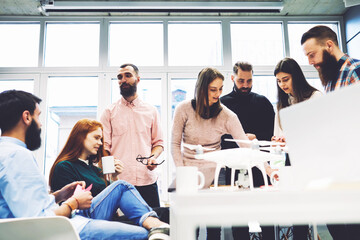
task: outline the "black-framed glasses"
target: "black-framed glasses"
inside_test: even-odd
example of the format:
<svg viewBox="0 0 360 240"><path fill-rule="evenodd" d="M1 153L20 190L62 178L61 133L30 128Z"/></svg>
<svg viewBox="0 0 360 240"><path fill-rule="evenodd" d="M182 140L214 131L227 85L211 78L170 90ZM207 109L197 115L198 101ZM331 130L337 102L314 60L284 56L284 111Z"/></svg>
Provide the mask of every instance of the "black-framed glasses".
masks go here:
<svg viewBox="0 0 360 240"><path fill-rule="evenodd" d="M155 155L151 155L148 157L143 157L139 154L136 158L137 161L140 162L145 165L148 165L148 160ZM159 163L153 163L150 165L162 165L160 164L164 163L165 160L163 160Z"/></svg>

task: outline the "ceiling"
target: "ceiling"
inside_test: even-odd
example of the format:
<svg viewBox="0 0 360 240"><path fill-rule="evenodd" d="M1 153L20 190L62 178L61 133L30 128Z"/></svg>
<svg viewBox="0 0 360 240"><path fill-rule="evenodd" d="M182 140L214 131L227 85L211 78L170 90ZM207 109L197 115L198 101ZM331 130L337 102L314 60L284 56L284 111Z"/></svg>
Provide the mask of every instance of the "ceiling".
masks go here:
<svg viewBox="0 0 360 240"><path fill-rule="evenodd" d="M213 16L211 15L220 16L252 16L256 15L265 16L327 16L342 15L346 12L347 8L346 8L343 0L262 0L244 0L240 1L230 0L223 0L223 2L270 2L283 1L284 7L280 13L224 13L197 13L191 12L186 13L174 12L152 13L146 12L148 13L116 12L100 12L65 13L53 12L49 13L49 16L130 16L134 15L139 16L143 15L148 16L154 15L179 16L191 16L195 15L199 16ZM38 9L40 0L0 0L0 16L41 16L42 14ZM212 1L198 0L194 0L197 2L204 2L204 4ZM175 2L195 2L191 0L187 0L185 1L172 1ZM159 2L170 2L166 0L156 1ZM153 1L141 0L144 2L155 2ZM56 2L60 2L62 0L53 0ZM90 1L78 0L79 1L89 2ZM134 0L130 2L138 1L139 0ZM214 2L220 2L219 0Z"/></svg>

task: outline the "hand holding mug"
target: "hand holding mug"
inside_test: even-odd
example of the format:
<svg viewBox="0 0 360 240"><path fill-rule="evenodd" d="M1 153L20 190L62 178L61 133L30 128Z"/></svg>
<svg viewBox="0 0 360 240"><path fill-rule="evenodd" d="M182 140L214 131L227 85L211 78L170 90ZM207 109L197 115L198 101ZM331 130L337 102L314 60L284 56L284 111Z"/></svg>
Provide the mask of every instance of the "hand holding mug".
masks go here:
<svg viewBox="0 0 360 240"><path fill-rule="evenodd" d="M112 180L115 181L116 181L119 174L121 174L124 168L124 166L122 162L118 159L115 158L114 161L115 173L111 174Z"/></svg>

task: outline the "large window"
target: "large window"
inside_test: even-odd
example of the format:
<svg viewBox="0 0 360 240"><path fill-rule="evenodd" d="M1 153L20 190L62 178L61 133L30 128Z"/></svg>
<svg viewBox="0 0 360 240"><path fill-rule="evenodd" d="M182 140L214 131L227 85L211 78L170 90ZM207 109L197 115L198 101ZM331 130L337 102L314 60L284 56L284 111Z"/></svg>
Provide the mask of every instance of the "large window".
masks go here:
<svg viewBox="0 0 360 240"><path fill-rule="evenodd" d="M88 66L99 66L99 42L100 34L99 36L100 27L98 23L48 23L46 29L45 62L45 66L50 67L54 67L67 66L71 67Z"/></svg>
<svg viewBox="0 0 360 240"><path fill-rule="evenodd" d="M253 76L253 86L252 91L257 93L263 95L268 98L271 103L272 103L274 107L277 102L277 82L275 77L273 76L255 76L257 75Z"/></svg>
<svg viewBox="0 0 360 240"><path fill-rule="evenodd" d="M39 47L40 29L40 23L6 23L2 24L0 23L0 67L34 67L38 66Z"/></svg>
<svg viewBox="0 0 360 240"><path fill-rule="evenodd" d="M196 80L195 78L172 78L171 81L171 109L172 113L171 116L173 116L176 106L181 102L185 100L189 100L194 98L194 95Z"/></svg>
<svg viewBox="0 0 360 240"><path fill-rule="evenodd" d="M48 97L47 112L46 152L45 167L45 175L48 180L48 175L53 163L64 145L72 128L78 120L84 118L97 119L98 91L98 77L49 77L47 93Z"/></svg>
<svg viewBox="0 0 360 240"><path fill-rule="evenodd" d="M110 66L119 66L124 63L135 63L140 66L160 66L164 65L163 36L163 25L161 22L137 23L123 23L111 22L109 29L109 60Z"/></svg>
<svg viewBox="0 0 360 240"><path fill-rule="evenodd" d="M329 27L339 35L338 33L337 24L315 23L300 23L292 22L288 24L289 45L290 47L290 56L296 60L300 65L306 65L308 64L308 60L303 51L301 44L301 38L303 34L311 28L317 25L325 25Z"/></svg>
<svg viewBox="0 0 360 240"><path fill-rule="evenodd" d="M234 63L238 61L247 61L254 65L274 65L284 57L284 49L282 29L282 23L245 23L233 22L231 25L231 33L232 55L232 62Z"/></svg>
<svg viewBox="0 0 360 240"><path fill-rule="evenodd" d="M34 92L34 83L33 79L0 79L0 92L7 90L15 89L16 90L20 90L32 93Z"/></svg>
<svg viewBox="0 0 360 240"><path fill-rule="evenodd" d="M160 115L161 113L162 98L161 87L161 78L142 78L137 86L137 91L138 95L142 101L146 102L156 107ZM111 88L111 102L115 102L120 99L121 95L120 94L120 90L117 79L112 79Z"/></svg>
<svg viewBox="0 0 360 240"><path fill-rule="evenodd" d="M223 61L222 56L222 43L221 24L220 22L210 23L200 23L196 22L192 23L174 22L169 22L169 37L169 66L198 66L211 65L213 66L222 65Z"/></svg>
<svg viewBox="0 0 360 240"><path fill-rule="evenodd" d="M32 92L43 100L41 104L43 129L43 146L35 153L47 179L52 164L65 142L75 122L82 118L98 119L107 106L121 98L116 74L120 65L129 62L139 66L141 79L138 88L138 94L142 100L157 107L160 114L165 143L165 150L161 158L167 160L158 170L160 172L158 181L162 200L167 200L167 188L173 178L175 167L171 159L170 145L173 114L176 107L181 101L193 99L197 75L202 68L212 66L217 68L225 77L223 96L232 89L233 84L230 79L233 64L237 61L249 61L254 67L253 91L266 96L275 106L277 99L276 80L272 73L277 62L287 56L293 57L300 64L309 83L320 90L323 90L316 69L309 65L303 53L300 41L301 35L311 27L320 24L327 24L341 37L342 17L305 18L301 17L257 17L209 16L205 17L191 16L164 16L112 17L45 17L20 19L1 17L0 24L0 91L8 89L19 89Z"/></svg>

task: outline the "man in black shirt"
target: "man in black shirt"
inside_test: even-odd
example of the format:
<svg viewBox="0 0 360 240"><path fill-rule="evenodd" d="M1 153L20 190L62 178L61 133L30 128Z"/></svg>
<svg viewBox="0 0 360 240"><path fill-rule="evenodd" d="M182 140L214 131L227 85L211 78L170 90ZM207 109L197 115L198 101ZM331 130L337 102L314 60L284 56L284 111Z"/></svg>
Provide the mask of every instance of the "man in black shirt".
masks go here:
<svg viewBox="0 0 360 240"><path fill-rule="evenodd" d="M254 134L258 140L266 140L270 141L273 135L274 121L274 115L275 115L273 107L269 100L265 96L252 92L251 93L253 79L252 78L253 70L251 64L244 62L237 62L234 66L231 78L234 83L234 87L232 92L222 97L220 102L234 112L238 117L245 132ZM254 187L258 187L264 184L260 170L255 167L253 168L254 178ZM237 144L233 142L222 141L222 149L237 148ZM230 184L230 174L227 179L226 184ZM232 135L224 135L223 138L228 138Z"/></svg>
<svg viewBox="0 0 360 240"><path fill-rule="evenodd" d="M265 96L252 92L251 92L253 80L252 78L253 72L252 65L246 62L237 62L234 66L231 78L234 83L234 87L232 92L226 95L221 98L221 103L230 109L238 116L243 128L246 133L254 134L258 140L270 140L273 135L274 121L274 117L275 115L273 107L269 100ZM253 173L254 187L258 187L264 184L263 178L261 172L258 168L254 167L252 170ZM244 239L246 234L248 240L249 238L248 228L233 228L234 239ZM262 230L264 239L274 239L274 227L263 227ZM233 142L224 141L225 138L231 138L231 135L224 135L222 138L222 149L237 148L237 144ZM230 184L231 169L227 168L226 171L226 185ZM237 174L234 175L237 179Z"/></svg>

